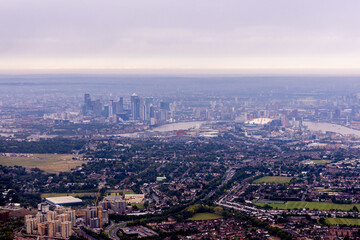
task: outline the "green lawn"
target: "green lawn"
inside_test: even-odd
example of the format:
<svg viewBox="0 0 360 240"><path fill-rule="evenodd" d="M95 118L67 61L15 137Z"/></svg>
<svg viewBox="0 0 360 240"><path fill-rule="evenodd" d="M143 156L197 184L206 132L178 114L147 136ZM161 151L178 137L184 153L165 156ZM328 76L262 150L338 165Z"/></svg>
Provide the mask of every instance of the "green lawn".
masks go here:
<svg viewBox="0 0 360 240"><path fill-rule="evenodd" d="M123 194L135 194L135 192L131 190L124 190Z"/></svg>
<svg viewBox="0 0 360 240"><path fill-rule="evenodd" d="M328 164L332 162L331 160L310 160L313 162L317 164Z"/></svg>
<svg viewBox="0 0 360 240"><path fill-rule="evenodd" d="M347 225L360 226L360 219L344 218L326 218L326 223L330 225Z"/></svg>
<svg viewBox="0 0 360 240"><path fill-rule="evenodd" d="M143 203L132 203L129 205L134 206L135 206L140 210L141 210L145 208Z"/></svg>
<svg viewBox="0 0 360 240"><path fill-rule="evenodd" d="M276 209L276 208L281 209L295 209L295 208L299 209L303 208L307 208L311 210L315 209L322 210L332 210L330 209L342 210L347 211L351 209L355 206L359 209L360 209L360 204L340 204L320 202L315 202L295 201L289 201L284 204L267 204ZM255 205L262 206L266 205L263 203L255 203Z"/></svg>
<svg viewBox="0 0 360 240"><path fill-rule="evenodd" d="M263 177L254 181L254 183L277 183L281 184L285 183L289 183L292 178L292 177L275 176L266 176L264 177Z"/></svg>
<svg viewBox="0 0 360 240"><path fill-rule="evenodd" d="M217 214L211 213L198 213L196 214L191 218L188 219L194 221L205 220L210 220L222 218L222 216Z"/></svg>

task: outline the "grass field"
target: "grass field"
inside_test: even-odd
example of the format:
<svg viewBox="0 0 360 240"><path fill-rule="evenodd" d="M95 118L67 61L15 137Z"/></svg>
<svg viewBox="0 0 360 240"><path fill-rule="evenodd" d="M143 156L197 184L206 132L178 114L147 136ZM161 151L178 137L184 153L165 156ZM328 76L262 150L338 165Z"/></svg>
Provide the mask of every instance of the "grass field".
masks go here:
<svg viewBox="0 0 360 240"><path fill-rule="evenodd" d="M123 194L135 194L135 192L131 190L124 190Z"/></svg>
<svg viewBox="0 0 360 240"><path fill-rule="evenodd" d="M275 176L266 176L264 177L263 177L254 181L254 183L278 183L280 184L285 183L289 183L292 178L292 177Z"/></svg>
<svg viewBox="0 0 360 240"><path fill-rule="evenodd" d="M326 218L326 223L330 225L346 225L350 226L351 225L356 226L360 226L360 219L344 218Z"/></svg>
<svg viewBox="0 0 360 240"><path fill-rule="evenodd" d="M217 214L211 213L198 213L196 214L191 218L188 219L194 221L205 220L210 220L222 218L222 216Z"/></svg>
<svg viewBox="0 0 360 240"><path fill-rule="evenodd" d="M145 208L143 203L133 203L129 205L134 206L135 206L140 210L144 209Z"/></svg>
<svg viewBox="0 0 360 240"><path fill-rule="evenodd" d="M65 196L82 197L87 196L91 196L95 197L97 194L97 192L82 192L80 193L45 193L41 194L41 197L44 198L54 197Z"/></svg>
<svg viewBox="0 0 360 240"><path fill-rule="evenodd" d="M56 173L70 171L71 169L81 165L87 162L76 160L72 160L73 155L69 154L33 154L29 157L18 157L0 156L0 164L6 166L16 166L14 165L21 166L27 168L38 168L47 172L52 173Z"/></svg>
<svg viewBox="0 0 360 240"><path fill-rule="evenodd" d="M268 204L285 204L285 201L277 201L273 200L261 199L262 200L258 200L253 203Z"/></svg>
<svg viewBox="0 0 360 240"><path fill-rule="evenodd" d="M332 162L331 160L310 160L313 162L317 164L328 164Z"/></svg>
<svg viewBox="0 0 360 240"><path fill-rule="evenodd" d="M295 208L299 209L303 208L307 208L311 210L315 209L322 210L332 210L330 209L342 210L347 211L351 209L355 206L359 209L360 208L360 204L337 204L333 203L317 202L294 201L289 201L284 204L267 204L276 209L276 208L281 209L295 209ZM262 206L266 205L263 203L255 203L255 205Z"/></svg>

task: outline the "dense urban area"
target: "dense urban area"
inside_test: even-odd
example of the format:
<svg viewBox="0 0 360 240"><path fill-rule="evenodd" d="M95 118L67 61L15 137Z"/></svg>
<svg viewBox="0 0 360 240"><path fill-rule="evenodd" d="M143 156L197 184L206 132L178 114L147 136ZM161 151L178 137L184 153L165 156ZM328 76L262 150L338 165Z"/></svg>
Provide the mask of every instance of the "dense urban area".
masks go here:
<svg viewBox="0 0 360 240"><path fill-rule="evenodd" d="M343 77L227 77L103 76L73 76L52 75L48 76L0 76L0 239L72 239L194 239L360 239L360 84L357 78Z"/></svg>

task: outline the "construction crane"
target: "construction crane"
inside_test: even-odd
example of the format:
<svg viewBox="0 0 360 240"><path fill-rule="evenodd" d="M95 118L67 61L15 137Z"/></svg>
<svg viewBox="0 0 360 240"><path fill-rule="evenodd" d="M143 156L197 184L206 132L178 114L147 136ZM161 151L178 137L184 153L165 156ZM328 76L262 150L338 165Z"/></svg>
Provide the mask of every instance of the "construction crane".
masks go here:
<svg viewBox="0 0 360 240"><path fill-rule="evenodd" d="M96 211L99 213L100 224L100 228L102 228L102 210L100 207L99 211L97 205L100 193L100 190L102 189L99 188L96 199L94 204L95 206Z"/></svg>

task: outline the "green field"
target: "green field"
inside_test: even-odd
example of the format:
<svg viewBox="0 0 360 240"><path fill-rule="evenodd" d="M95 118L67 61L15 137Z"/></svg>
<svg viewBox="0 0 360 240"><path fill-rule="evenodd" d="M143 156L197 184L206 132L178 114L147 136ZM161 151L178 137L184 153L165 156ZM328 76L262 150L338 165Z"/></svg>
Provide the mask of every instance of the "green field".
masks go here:
<svg viewBox="0 0 360 240"><path fill-rule="evenodd" d="M144 208L144 203L132 203L127 205L131 206L135 206L140 210L144 209L145 207Z"/></svg>
<svg viewBox="0 0 360 240"><path fill-rule="evenodd" d="M6 166L16 166L14 165L21 166L27 168L38 168L47 172L52 173L66 172L71 170L71 169L81 165L87 161L73 160L74 155L68 154L31 154L30 157L18 157L0 156L0 164Z"/></svg>
<svg viewBox="0 0 360 240"><path fill-rule="evenodd" d="M253 202L255 203L264 204L285 204L285 201L280 201L272 200L263 199L259 200Z"/></svg>
<svg viewBox="0 0 360 240"><path fill-rule="evenodd" d="M83 192L79 193L45 193L41 194L41 198L57 197L62 196L68 196L79 197L90 196L95 197L97 194L97 192Z"/></svg>
<svg viewBox="0 0 360 240"><path fill-rule="evenodd" d="M360 219L344 218L326 218L326 223L330 225L346 225L350 226L351 225L356 226L360 226Z"/></svg>
<svg viewBox="0 0 360 240"><path fill-rule="evenodd" d="M332 162L331 160L310 160L313 162L317 164L328 164Z"/></svg>
<svg viewBox="0 0 360 240"><path fill-rule="evenodd" d="M292 178L292 177L275 176L266 176L264 177L263 177L254 181L254 183L278 183L280 184L285 183L289 183Z"/></svg>
<svg viewBox="0 0 360 240"><path fill-rule="evenodd" d="M315 202L295 201L289 201L284 204L267 204L276 209L276 208L281 209L299 209L306 208L311 210L315 209L320 210L332 210L330 209L342 210L347 211L351 209L355 206L359 209L360 208L360 204L339 204L323 202ZM262 206L266 205L263 203L255 203L255 205Z"/></svg>
<svg viewBox="0 0 360 240"><path fill-rule="evenodd" d="M191 218L188 219L194 221L205 220L210 220L222 218L222 216L217 214L211 213L198 213L196 214Z"/></svg>
<svg viewBox="0 0 360 240"><path fill-rule="evenodd" d="M131 190L125 190L124 189L123 194L135 194L135 192Z"/></svg>

